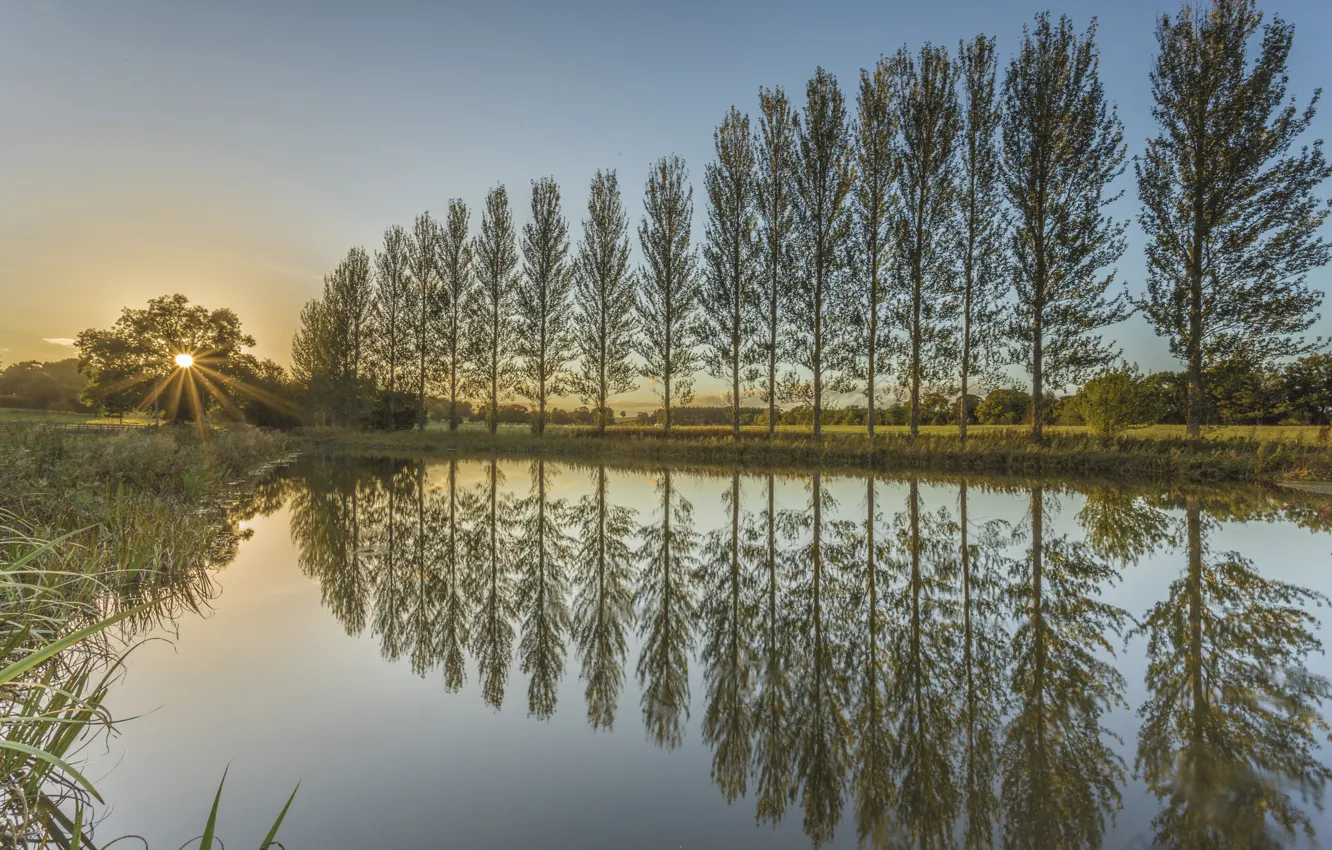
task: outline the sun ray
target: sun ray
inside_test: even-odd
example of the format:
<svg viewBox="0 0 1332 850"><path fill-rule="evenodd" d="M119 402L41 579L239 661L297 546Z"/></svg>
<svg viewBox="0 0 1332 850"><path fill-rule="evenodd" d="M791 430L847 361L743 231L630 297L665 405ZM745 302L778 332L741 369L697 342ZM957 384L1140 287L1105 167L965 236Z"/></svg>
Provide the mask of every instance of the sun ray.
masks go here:
<svg viewBox="0 0 1332 850"><path fill-rule="evenodd" d="M186 388L189 402L197 425L201 434L206 433L207 427L202 403L199 395L194 376L189 369L182 368L184 377L182 382Z"/></svg>
<svg viewBox="0 0 1332 850"><path fill-rule="evenodd" d="M193 371L193 377L223 408L229 414L239 421L243 420L243 413L226 394L221 391L216 385L211 382L205 374L206 370L197 366Z"/></svg>
<svg viewBox="0 0 1332 850"><path fill-rule="evenodd" d="M199 366L196 361L195 369L213 377L230 389L277 410L299 416L300 410L294 405L267 392L220 372Z"/></svg>

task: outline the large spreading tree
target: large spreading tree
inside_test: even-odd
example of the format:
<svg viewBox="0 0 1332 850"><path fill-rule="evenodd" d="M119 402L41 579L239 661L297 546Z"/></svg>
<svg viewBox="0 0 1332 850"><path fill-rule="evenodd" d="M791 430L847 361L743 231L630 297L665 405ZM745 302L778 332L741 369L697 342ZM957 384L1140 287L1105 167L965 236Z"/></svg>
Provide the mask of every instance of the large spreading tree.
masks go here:
<svg viewBox="0 0 1332 850"><path fill-rule="evenodd" d="M125 308L110 329L86 329L75 338L80 370L90 377L86 395L90 401L112 412L121 413L137 408L164 409L168 417L178 420L197 418L213 403L233 407L224 390L234 389L254 371L254 358L243 354L242 348L255 345L255 339L243 331L238 316L230 309L212 310L191 302L182 294L152 298L144 309ZM187 369L177 357L185 354L193 359Z"/></svg>
<svg viewBox="0 0 1332 850"><path fill-rule="evenodd" d="M1117 110L1107 102L1099 73L1099 53L1095 45L1095 22L1079 37L1067 16L1055 23L1043 12L1025 34L1005 77L1001 118L1004 184L1013 215L1011 274L1016 304L1009 335L1030 370L1032 389L1032 439L1039 442L1043 433L1046 389L1075 384L1110 363L1118 353L1099 331L1129 315L1125 298L1106 295L1114 279L1113 265L1123 253L1125 223L1110 218L1105 208L1119 196L1109 186L1123 170L1125 151Z"/></svg>
<svg viewBox="0 0 1332 850"><path fill-rule="evenodd" d="M1188 369L1188 434L1194 438L1200 433L1206 396L1205 376L1212 367L1229 360L1263 361L1303 353L1312 347L1301 335L1312 324L1323 293L1307 286L1307 274L1332 259L1332 249L1318 234L1330 211L1313 193L1332 172L1318 143L1295 151L1292 146L1313 121L1318 92L1302 112L1286 97L1287 67L1294 27L1278 18L1264 27L1256 55L1249 53L1263 18L1251 0L1219 0L1199 7L1185 6L1173 21L1166 15L1157 24L1158 54L1151 73L1153 112L1160 129L1135 167L1142 207L1139 219L1147 235L1148 287L1138 305Z"/></svg>

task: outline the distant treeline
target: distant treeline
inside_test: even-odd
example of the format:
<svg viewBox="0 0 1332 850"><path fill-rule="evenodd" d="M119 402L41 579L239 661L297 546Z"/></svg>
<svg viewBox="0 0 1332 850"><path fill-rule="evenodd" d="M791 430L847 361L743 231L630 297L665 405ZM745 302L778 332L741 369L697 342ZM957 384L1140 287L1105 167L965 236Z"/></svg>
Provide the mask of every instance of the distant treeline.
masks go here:
<svg viewBox="0 0 1332 850"><path fill-rule="evenodd" d="M77 412L90 410L83 397L88 380L79 370L77 357L58 361L40 362L35 360L15 362L0 370L0 407Z"/></svg>

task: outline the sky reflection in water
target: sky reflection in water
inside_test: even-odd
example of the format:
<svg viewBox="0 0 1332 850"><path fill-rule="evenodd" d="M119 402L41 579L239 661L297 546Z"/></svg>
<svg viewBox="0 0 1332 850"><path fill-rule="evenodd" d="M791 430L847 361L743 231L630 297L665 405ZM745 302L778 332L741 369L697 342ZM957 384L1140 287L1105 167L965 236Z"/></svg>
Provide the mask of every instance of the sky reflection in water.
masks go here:
<svg viewBox="0 0 1332 850"><path fill-rule="evenodd" d="M210 618L182 620L177 645L140 648L110 704L118 715L161 709L129 724L96 763L114 810L97 835L139 831L160 844L184 841L201 822L223 765L232 764L222 823L231 841L257 840L297 778L304 784L282 834L288 846L691 846L1148 847L1279 847L1328 824L1321 811L1328 663L1319 650L1332 510L1326 500L1247 491L999 482L606 469L550 462L306 460L273 486L269 509L220 581L224 590Z"/></svg>

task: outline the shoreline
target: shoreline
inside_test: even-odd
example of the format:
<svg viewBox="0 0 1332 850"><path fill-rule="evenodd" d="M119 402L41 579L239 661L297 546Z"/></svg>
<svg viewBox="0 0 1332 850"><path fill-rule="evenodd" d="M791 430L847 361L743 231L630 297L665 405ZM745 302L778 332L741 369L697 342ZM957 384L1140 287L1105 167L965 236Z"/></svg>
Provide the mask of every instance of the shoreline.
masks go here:
<svg viewBox="0 0 1332 850"><path fill-rule="evenodd" d="M293 436L297 448L331 453L428 455L460 452L597 461L633 461L643 463L687 463L722 467L856 469L879 472L922 472L1084 476L1108 480L1265 483L1296 482L1329 484L1332 480L1332 448L1302 443L1242 439L1102 438L1085 435L1048 435L1041 446L1033 446L1022 432L970 437L965 444L956 436L920 435L914 443L902 435L827 434L817 445L808 434L779 433L770 441L765 433L745 432L737 443L726 430L706 428L665 436L637 432L599 436L587 429L552 430L541 436L513 430L496 434L477 430L372 432L337 429L302 429Z"/></svg>

